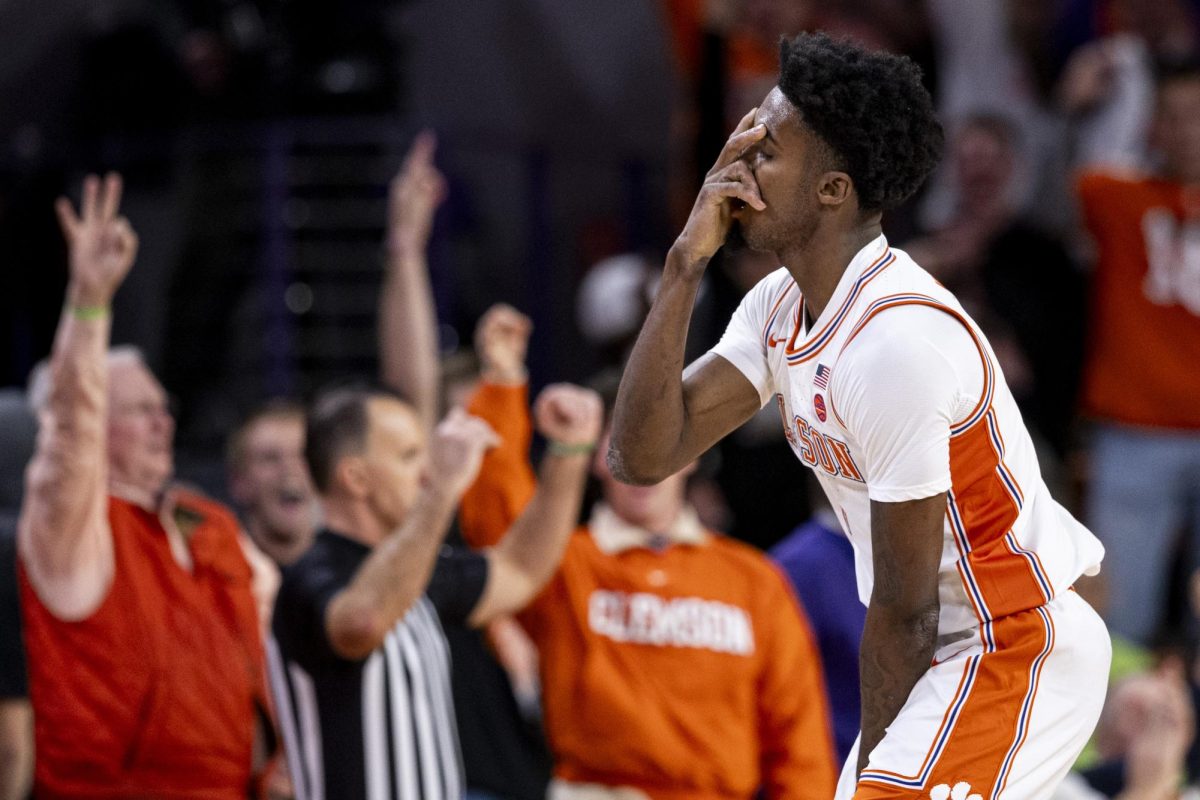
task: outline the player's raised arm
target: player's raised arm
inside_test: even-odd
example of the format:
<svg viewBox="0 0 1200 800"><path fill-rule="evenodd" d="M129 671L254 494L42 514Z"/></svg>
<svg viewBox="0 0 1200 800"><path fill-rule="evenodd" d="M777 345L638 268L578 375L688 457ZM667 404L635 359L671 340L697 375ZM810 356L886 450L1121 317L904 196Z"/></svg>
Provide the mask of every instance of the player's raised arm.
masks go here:
<svg viewBox="0 0 1200 800"><path fill-rule="evenodd" d="M706 177L684 229L669 252L659 290L626 366L614 411L612 435L608 458L613 475L629 483L653 484L673 474L751 416L760 406L759 394L737 368L720 357L711 354L695 362L684 375L684 351L691 314L700 281L709 260L724 243L730 231L735 207L740 203L760 210L765 208L753 176L742 156L766 135L763 125L752 125L757 108L744 116Z"/></svg>
<svg viewBox="0 0 1200 800"><path fill-rule="evenodd" d="M27 489L18 524L19 552L30 580L42 603L61 619L80 619L89 615L102 602L114 575L113 545L107 515L107 473L106 422L108 402L107 352L110 335L112 298L134 262L138 239L119 209L122 187L120 176L111 173L102 180L94 175L85 178L79 214L64 197L55 206L68 247L69 275L66 301L50 357L48 397L33 400L39 404L39 444L26 474Z"/></svg>

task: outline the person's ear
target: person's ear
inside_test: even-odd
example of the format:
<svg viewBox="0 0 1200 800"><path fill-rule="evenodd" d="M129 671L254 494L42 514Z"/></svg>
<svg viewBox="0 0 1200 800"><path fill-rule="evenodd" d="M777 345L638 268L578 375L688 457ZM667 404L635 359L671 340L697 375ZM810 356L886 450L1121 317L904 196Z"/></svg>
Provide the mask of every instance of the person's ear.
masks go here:
<svg viewBox="0 0 1200 800"><path fill-rule="evenodd" d="M362 499L370 493L370 476L364 459L359 456L349 455L341 458L336 465L334 471L335 484L352 497L356 499Z"/></svg>
<svg viewBox="0 0 1200 800"><path fill-rule="evenodd" d="M840 171L829 171L824 173L819 177L817 190L818 200L821 205L834 208L841 206L847 202L853 190L853 184L848 174Z"/></svg>

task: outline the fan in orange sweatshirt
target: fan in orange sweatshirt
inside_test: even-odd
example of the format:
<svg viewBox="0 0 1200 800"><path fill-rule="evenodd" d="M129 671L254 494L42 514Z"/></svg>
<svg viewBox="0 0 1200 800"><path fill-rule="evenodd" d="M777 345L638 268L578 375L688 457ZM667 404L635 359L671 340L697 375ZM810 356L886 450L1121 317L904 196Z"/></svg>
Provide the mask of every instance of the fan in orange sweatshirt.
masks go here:
<svg viewBox="0 0 1200 800"><path fill-rule="evenodd" d="M808 624L783 577L760 551L705 529L684 500L687 470L651 488L622 485L609 475L600 456L595 465L604 486L604 500L571 539L558 573L519 619L539 649L547 735L556 763L550 798L615 797L704 800L754 797L761 786L767 798L829 798L834 794L836 767L818 652ZM511 308L497 307L485 317L477 340L486 378L471 400L469 411L487 420L502 437L502 444L487 454L479 479L463 498L460 515L463 534L475 547L495 544L535 490L528 456L531 434L522 364L529 323Z"/></svg>

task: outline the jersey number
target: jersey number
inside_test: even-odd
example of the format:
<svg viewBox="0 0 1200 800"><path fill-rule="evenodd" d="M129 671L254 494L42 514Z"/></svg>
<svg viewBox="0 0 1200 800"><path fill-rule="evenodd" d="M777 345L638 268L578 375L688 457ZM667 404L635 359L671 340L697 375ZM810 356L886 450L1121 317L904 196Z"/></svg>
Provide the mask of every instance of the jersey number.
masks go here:
<svg viewBox="0 0 1200 800"><path fill-rule="evenodd" d="M1153 303L1164 306L1179 304L1193 315L1200 316L1200 223L1190 222L1181 224L1169 210L1157 208L1148 210L1141 221L1149 267L1143 283L1144 295Z"/></svg>

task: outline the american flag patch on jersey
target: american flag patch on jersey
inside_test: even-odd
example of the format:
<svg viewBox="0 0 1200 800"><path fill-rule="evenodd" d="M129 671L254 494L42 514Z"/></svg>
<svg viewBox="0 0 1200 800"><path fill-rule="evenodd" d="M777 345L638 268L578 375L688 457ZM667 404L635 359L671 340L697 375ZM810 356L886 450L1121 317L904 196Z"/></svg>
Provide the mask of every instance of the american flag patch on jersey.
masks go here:
<svg viewBox="0 0 1200 800"><path fill-rule="evenodd" d="M827 389L831 370L823 364L818 364L814 379L814 384L821 389Z"/></svg>

